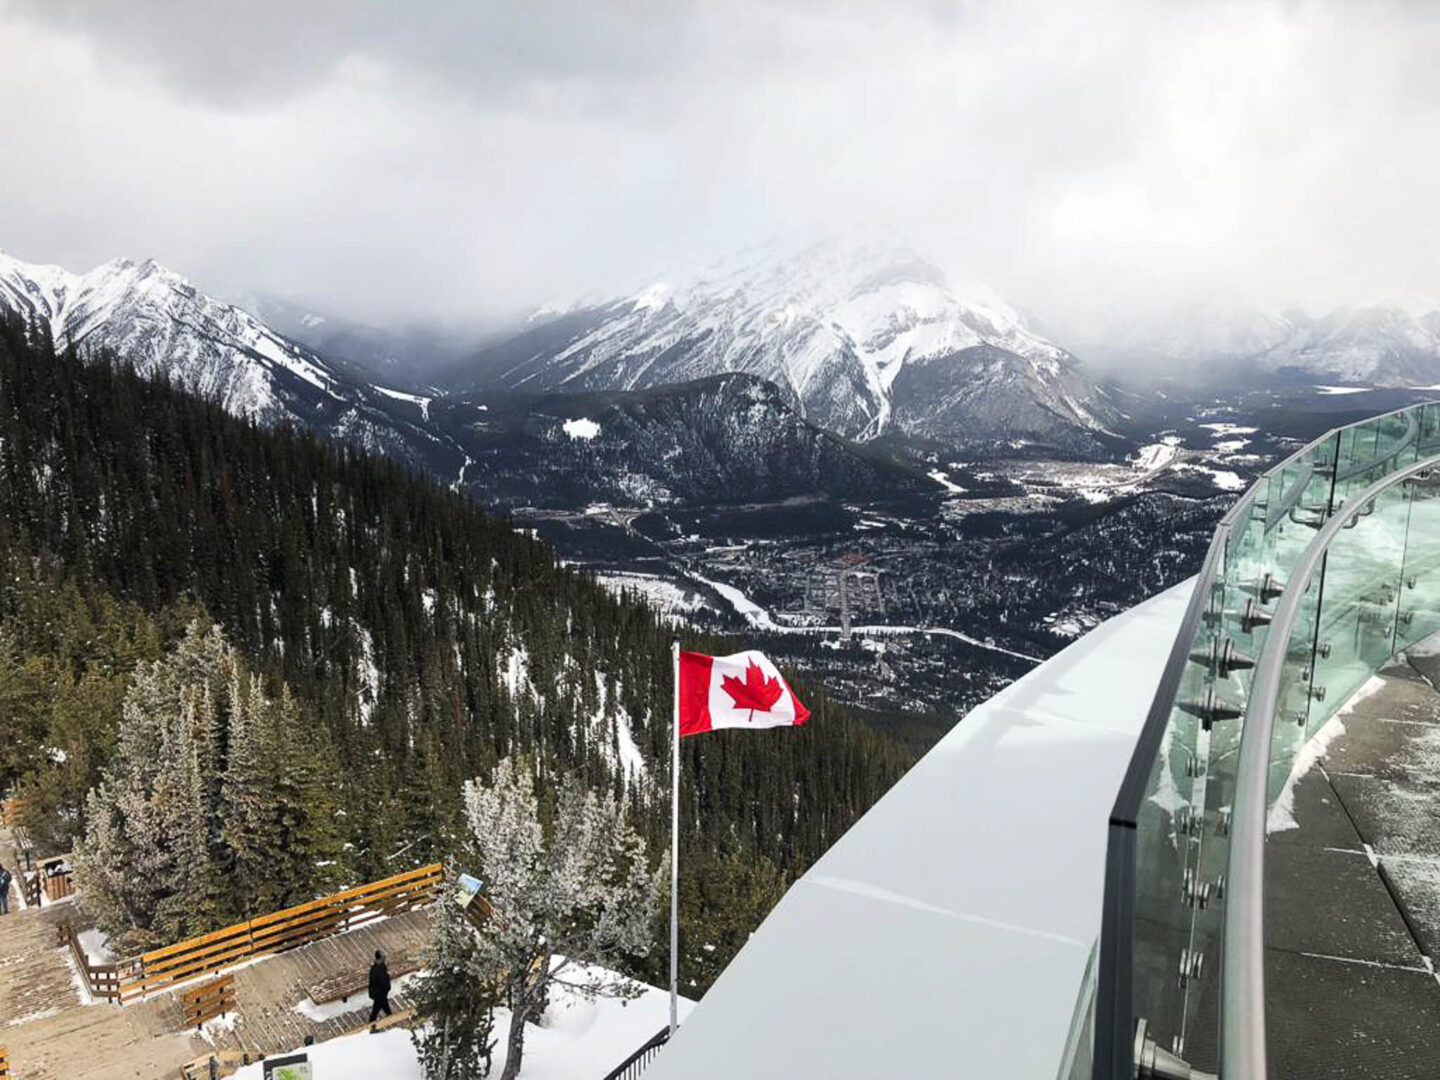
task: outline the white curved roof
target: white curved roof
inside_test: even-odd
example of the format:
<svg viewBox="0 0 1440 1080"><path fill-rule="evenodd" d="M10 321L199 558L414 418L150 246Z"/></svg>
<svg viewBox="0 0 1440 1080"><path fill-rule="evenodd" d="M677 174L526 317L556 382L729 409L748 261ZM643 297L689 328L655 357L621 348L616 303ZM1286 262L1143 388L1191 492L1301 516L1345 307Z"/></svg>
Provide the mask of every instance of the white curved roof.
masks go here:
<svg viewBox="0 0 1440 1080"><path fill-rule="evenodd" d="M646 1073L646 1080L835 1080L943 1076L1055 1080L1101 916L1108 815L1194 584L1188 581L1108 621L968 714L785 895Z"/></svg>

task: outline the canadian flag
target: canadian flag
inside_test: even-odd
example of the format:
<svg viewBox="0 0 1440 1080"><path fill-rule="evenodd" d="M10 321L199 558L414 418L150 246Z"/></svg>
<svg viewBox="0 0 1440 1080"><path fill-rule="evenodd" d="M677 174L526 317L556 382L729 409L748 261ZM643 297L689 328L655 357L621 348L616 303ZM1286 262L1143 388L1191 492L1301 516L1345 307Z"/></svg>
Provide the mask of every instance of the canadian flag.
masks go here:
<svg viewBox="0 0 1440 1080"><path fill-rule="evenodd" d="M723 728L762 728L803 725L809 717L809 711L798 699L770 660L758 651L748 651L728 656L718 657L685 651L679 654L679 727L682 736Z"/></svg>

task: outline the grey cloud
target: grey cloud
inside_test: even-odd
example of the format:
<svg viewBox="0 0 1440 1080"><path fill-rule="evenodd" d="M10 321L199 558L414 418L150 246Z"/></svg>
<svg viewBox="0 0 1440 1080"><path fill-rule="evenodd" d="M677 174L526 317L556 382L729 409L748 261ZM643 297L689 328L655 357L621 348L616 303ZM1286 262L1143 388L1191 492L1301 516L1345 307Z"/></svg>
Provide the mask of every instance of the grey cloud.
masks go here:
<svg viewBox="0 0 1440 1080"><path fill-rule="evenodd" d="M472 318L584 292L623 288L702 254L721 253L775 232L888 226L951 266L967 270L1061 327L1093 325L1198 297L1230 296L1253 304L1338 303L1400 293L1440 294L1440 148L1432 138L1440 119L1440 14L1427 5L1220 0L1162 5L1141 0L823 3L798 0L400 4L366 0L194 4L171 0L0 0L0 100L9 101L0 184L0 245L23 257L84 266L119 254L156 257L212 289L288 291L361 318Z"/></svg>

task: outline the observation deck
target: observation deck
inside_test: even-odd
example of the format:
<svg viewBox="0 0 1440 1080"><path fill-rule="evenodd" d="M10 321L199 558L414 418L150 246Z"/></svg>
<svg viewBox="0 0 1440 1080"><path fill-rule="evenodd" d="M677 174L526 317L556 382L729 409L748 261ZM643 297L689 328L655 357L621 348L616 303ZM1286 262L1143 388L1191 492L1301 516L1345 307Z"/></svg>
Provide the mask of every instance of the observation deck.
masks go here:
<svg viewBox="0 0 1440 1080"><path fill-rule="evenodd" d="M1440 1075L1440 984L1432 961L1440 939L1440 667L1425 640L1440 631L1440 405L1427 403L1328 433L1264 475L1224 517L1197 577L1109 621L971 712L787 893L646 1074L650 1078L971 1076L1071 1080L1134 1078L1429 1077Z"/></svg>

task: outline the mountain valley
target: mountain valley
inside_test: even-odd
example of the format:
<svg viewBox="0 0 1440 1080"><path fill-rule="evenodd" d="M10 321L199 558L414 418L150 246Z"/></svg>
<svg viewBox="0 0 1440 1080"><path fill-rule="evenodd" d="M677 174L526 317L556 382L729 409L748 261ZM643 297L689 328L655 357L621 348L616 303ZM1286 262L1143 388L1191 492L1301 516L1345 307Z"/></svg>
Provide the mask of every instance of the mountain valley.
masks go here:
<svg viewBox="0 0 1440 1080"><path fill-rule="evenodd" d="M1095 381L1069 352L1029 330L1016 311L981 287L953 290L935 268L902 248L826 245L791 253L754 252L674 286L654 286L622 299L537 314L526 328L467 350L452 338L391 336L274 301L257 302L286 332L151 263L113 262L81 276L0 256L0 304L82 355L111 355L264 425L293 424L425 472L553 545L564 561L590 569L607 589L641 595L670 620L750 639L821 679L842 700L877 710L912 709L921 746L973 705L1101 620L1193 572L1215 520L1256 473L1321 429L1421 397L1425 391L1318 385L1275 365L1198 390L1173 381ZM1229 335L1232 357L1270 339L1258 331ZM1411 357L1406 386L1440 374Z"/></svg>

